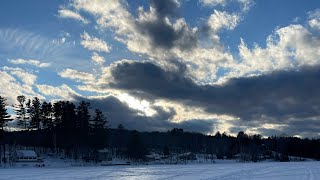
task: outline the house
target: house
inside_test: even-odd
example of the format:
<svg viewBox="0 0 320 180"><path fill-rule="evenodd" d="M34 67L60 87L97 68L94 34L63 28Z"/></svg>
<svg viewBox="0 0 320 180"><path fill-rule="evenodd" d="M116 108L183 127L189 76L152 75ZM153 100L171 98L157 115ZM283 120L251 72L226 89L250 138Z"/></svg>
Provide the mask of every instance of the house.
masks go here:
<svg viewBox="0 0 320 180"><path fill-rule="evenodd" d="M42 162L42 159L38 156L34 150L16 150L13 155L14 161L17 162Z"/></svg>

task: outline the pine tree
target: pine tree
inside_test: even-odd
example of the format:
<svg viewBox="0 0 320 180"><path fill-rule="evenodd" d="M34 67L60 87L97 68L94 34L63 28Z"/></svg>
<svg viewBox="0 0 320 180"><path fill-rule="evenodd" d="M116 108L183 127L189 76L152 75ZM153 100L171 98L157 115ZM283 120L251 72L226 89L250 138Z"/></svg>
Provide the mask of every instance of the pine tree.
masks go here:
<svg viewBox="0 0 320 180"><path fill-rule="evenodd" d="M92 138L91 142L95 148L102 148L106 146L108 142L108 126L107 124L108 122L103 114L101 110L97 109L95 111L95 115L92 121L91 126L93 140Z"/></svg>
<svg viewBox="0 0 320 180"><path fill-rule="evenodd" d="M124 130L125 128L125 126L124 125L120 123L117 128L120 130Z"/></svg>
<svg viewBox="0 0 320 180"><path fill-rule="evenodd" d="M21 95L16 97L18 98L17 99L18 103L19 104L15 105L14 113L15 112L17 116L16 118L18 122L17 123L18 126L24 128L26 130L28 126L28 119L29 119L28 115L28 111L26 103L26 99L25 96Z"/></svg>
<svg viewBox="0 0 320 180"><path fill-rule="evenodd" d="M62 128L66 130L75 129L77 124L76 119L75 105L71 102L67 101L60 101L56 107L54 107L58 109L55 109L55 115L60 116L61 114L61 119L60 128ZM56 110L57 110L59 111L56 112Z"/></svg>
<svg viewBox="0 0 320 180"><path fill-rule="evenodd" d="M32 104L28 104L29 108L30 106L29 113L30 111L31 124L31 128L33 128L37 129L37 130L41 128L41 103L38 97L34 97L33 101L32 99Z"/></svg>
<svg viewBox="0 0 320 180"><path fill-rule="evenodd" d="M41 120L42 118L44 128L51 129L53 129L54 125L53 120L53 108L51 103L43 102L41 106Z"/></svg>
<svg viewBox="0 0 320 180"><path fill-rule="evenodd" d="M61 128L62 126L62 118L63 112L62 101L57 101L59 102L55 102L53 106L53 113L54 119L53 123L54 121L54 126L58 128Z"/></svg>
<svg viewBox="0 0 320 180"><path fill-rule="evenodd" d="M97 109L95 111L95 115L93 120L91 121L93 122L92 125L93 129L106 129L108 128L107 123L108 123L107 119L104 115L101 110Z"/></svg>
<svg viewBox="0 0 320 180"><path fill-rule="evenodd" d="M6 103L6 99L0 96L0 127L2 131L3 129L3 128L6 124L6 122L10 120L10 117L7 112L6 105L7 105Z"/></svg>
<svg viewBox="0 0 320 180"><path fill-rule="evenodd" d="M76 123L77 128L79 128L84 131L87 131L89 128L90 115L89 111L90 107L90 103L82 101L81 101L78 107L77 108L77 125Z"/></svg>

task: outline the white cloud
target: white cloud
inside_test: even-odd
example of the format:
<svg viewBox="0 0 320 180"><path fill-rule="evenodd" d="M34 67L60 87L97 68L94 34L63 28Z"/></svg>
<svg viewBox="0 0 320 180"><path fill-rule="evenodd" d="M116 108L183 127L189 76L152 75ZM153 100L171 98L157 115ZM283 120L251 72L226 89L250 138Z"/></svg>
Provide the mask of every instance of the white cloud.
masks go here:
<svg viewBox="0 0 320 180"><path fill-rule="evenodd" d="M254 1L252 0L238 0L238 2L239 2L241 7L241 11L245 13L249 11L252 6L254 5Z"/></svg>
<svg viewBox="0 0 320 180"><path fill-rule="evenodd" d="M180 102L165 100L156 100L153 105L164 107L165 109L174 108L177 113L176 114L171 120L175 122L180 122L185 120L200 119L206 120L219 119L223 125L224 124L228 122L226 121L232 121L237 119L237 118L232 116L226 115L221 115L209 113L204 110L204 109L183 104Z"/></svg>
<svg viewBox="0 0 320 180"><path fill-rule="evenodd" d="M4 71L0 71L0 80L1 84L5 84L0 90L1 96L2 96L8 99L8 103L10 104L14 104L17 94L22 94L23 90L21 87L21 85L17 82L15 78L8 73Z"/></svg>
<svg viewBox="0 0 320 180"><path fill-rule="evenodd" d="M206 6L215 6L220 5L225 6L227 4L227 0L200 0L201 3Z"/></svg>
<svg viewBox="0 0 320 180"><path fill-rule="evenodd" d="M36 85L37 88L40 93L46 96L52 97L56 97L60 98L64 100L68 100L72 99L75 95L80 96L80 95L73 90L68 85L64 84L60 86L56 87L48 85L43 84L41 85Z"/></svg>
<svg viewBox="0 0 320 180"><path fill-rule="evenodd" d="M238 3L239 7L240 5L241 12L248 12L252 6L253 6L254 2L253 0L199 0L200 3L204 6L208 6L212 7L219 6L224 6L228 5L232 3Z"/></svg>
<svg viewBox="0 0 320 180"><path fill-rule="evenodd" d="M309 30L304 27L300 25L291 25L280 29L276 31L276 33L279 37L279 39L273 39L271 38L270 42L283 50L283 52L293 53L293 57L295 61L297 61L298 65L314 65L319 63L319 61L320 51L318 47L320 46L320 40L317 36L312 34Z"/></svg>
<svg viewBox="0 0 320 180"><path fill-rule="evenodd" d="M95 51L109 53L111 49L111 48L106 42L95 37L90 36L87 32L84 32L81 36L82 39L81 44L83 47L88 49L92 51Z"/></svg>
<svg viewBox="0 0 320 180"><path fill-rule="evenodd" d="M320 31L320 9L317 9L308 13L309 15L309 19L308 23L311 28L315 30Z"/></svg>
<svg viewBox="0 0 320 180"><path fill-rule="evenodd" d="M24 71L15 70L10 73L14 75L21 79L24 83L28 85L32 85L36 83L35 82L37 78L38 77L34 75L26 72Z"/></svg>
<svg viewBox="0 0 320 180"><path fill-rule="evenodd" d="M295 23L300 23L298 22L302 19L300 17L297 17L293 18L292 22Z"/></svg>
<svg viewBox="0 0 320 180"><path fill-rule="evenodd" d="M228 30L233 30L238 24L241 19L239 15L235 14L230 14L224 11L222 12L223 11L214 10L214 11L213 15L212 13L208 20L208 25L213 32L217 32L224 28Z"/></svg>
<svg viewBox="0 0 320 180"><path fill-rule="evenodd" d="M108 0L104 1L94 0L73 0L70 5L80 12L84 11L94 16L97 20L97 24L102 30L107 29L115 30L115 38L120 42L124 43L131 52L146 55L156 63L164 68L175 68L170 59L178 59L187 64L191 76L199 81L206 82L210 79L215 78L217 66L233 60L232 54L224 51L223 45L220 44L218 34L219 30L224 29L230 30L234 29L240 20L239 16L235 14L229 14L225 12L216 11L216 18L213 14L210 21L211 31L211 37L218 37L211 47L203 47L198 45L198 27L191 28L183 18L177 18L173 19L165 18L160 20L154 8L150 7L148 12L141 8L138 11L138 16L136 19L127 9L127 4L121 0ZM179 34L178 39L173 42L173 46L168 49L155 45L158 42L153 42L153 37L149 37L148 33L143 32L138 27L139 24L153 24L159 22L164 22L167 27L174 31L175 34ZM194 47L187 50L182 47L190 45L189 40L193 40ZM84 33L82 36L90 36Z"/></svg>
<svg viewBox="0 0 320 180"><path fill-rule="evenodd" d="M146 100L141 100L130 95L126 93L120 93L117 95L115 95L119 100L126 103L130 108L138 110L144 113L143 115L148 116L150 117L155 115L157 111L153 109L152 108L150 102Z"/></svg>
<svg viewBox="0 0 320 180"><path fill-rule="evenodd" d="M24 59L18 58L20 59L11 59L7 60L11 63L16 64L26 64L31 65L42 68L43 67L48 67L52 64L48 63L41 63L40 61L36 60L28 59L30 60Z"/></svg>
<svg viewBox="0 0 320 180"><path fill-rule="evenodd" d="M60 9L62 10L58 10L59 16L61 18L69 18L74 19L80 21L85 24L87 24L90 22L87 20L78 13L67 9Z"/></svg>
<svg viewBox="0 0 320 180"><path fill-rule="evenodd" d="M93 62L101 65L102 64L105 62L105 59L101 56L95 52L92 54L91 60L93 61Z"/></svg>
<svg viewBox="0 0 320 180"><path fill-rule="evenodd" d="M44 97L34 92L32 88L35 82L37 77L34 75L23 70L19 68L17 68L3 67L0 71L0 83L4 85L0 88L0 95L8 99L8 105L12 105L16 103L16 97L19 95L24 95L27 97L26 98L30 99L35 96L39 97L40 99L44 99ZM21 82L20 82L16 79L21 79Z"/></svg>
<svg viewBox="0 0 320 180"><path fill-rule="evenodd" d="M320 31L320 18L316 18L318 19L313 19L309 20L309 26L314 29Z"/></svg>
<svg viewBox="0 0 320 180"><path fill-rule="evenodd" d="M64 44L66 42L66 38L65 37L61 37L63 38L57 39L52 40L52 42L58 45Z"/></svg>
<svg viewBox="0 0 320 180"><path fill-rule="evenodd" d="M51 41L53 40L43 36L39 35L39 33L35 33L21 30L17 29L9 29L11 28L3 29L0 28L0 48L8 54L14 54L15 56L26 57L33 57L36 59L50 59L61 57L64 53L66 47L58 46Z"/></svg>
<svg viewBox="0 0 320 180"><path fill-rule="evenodd" d="M240 15L234 14L229 14L226 12L214 11L214 14L208 19L208 25L210 28L209 34L213 41L209 47L198 45L203 42L197 42L194 47L187 50L178 46L188 43L184 42L175 41L173 47L169 49L163 49L155 47L151 44L150 39L143 34L134 34L127 39L127 46L130 51L147 55L157 64L164 68L176 68L170 62L171 59L178 59L187 65L187 73L198 82L206 83L216 78L217 68L233 61L233 57L230 53L225 51L223 45L219 42L220 38L218 34L221 29L233 30L241 20ZM197 35L199 32L197 28L190 28L183 18L178 18L175 22L171 22L167 19L165 19L167 25L172 27L177 32L185 31L187 35L183 40L188 39L189 37L198 39ZM157 18L156 14L152 8L147 12L140 8L139 11L139 16L137 20L140 24L145 22L150 23L154 22Z"/></svg>
<svg viewBox="0 0 320 180"><path fill-rule="evenodd" d="M229 52L225 52L221 49L215 47L209 48L204 48L198 47L188 51L177 51L175 52L179 58L184 58L184 63L188 64L187 65L187 74L192 77L192 78L198 82L205 83L209 83L213 81L217 78L217 72L219 67L223 67L230 63L234 63L234 59L233 57Z"/></svg>
<svg viewBox="0 0 320 180"><path fill-rule="evenodd" d="M320 16L320 9L315 9L315 10L308 12L309 18L311 19L315 18L319 18Z"/></svg>
<svg viewBox="0 0 320 180"><path fill-rule="evenodd" d="M105 1L99 0L72 0L71 2L71 6L80 11L81 10L89 13L93 15L97 18L97 24L102 27L108 27L115 28L118 34L124 34L129 31L132 26L133 18L132 18L130 13L126 10L125 5L126 7L125 1L121 0L103 0Z"/></svg>
<svg viewBox="0 0 320 180"><path fill-rule="evenodd" d="M301 25L292 25L274 30L274 34L270 35L266 41L265 47L256 45L252 48L246 44L244 39L239 45L239 54L231 54L220 42L220 32L223 30L233 30L238 26L244 15L252 6L254 2L251 0L199 0L204 4L212 6L226 6L232 3L236 3L241 8L236 12L229 12L214 10L208 20L206 21L210 31L211 40L205 39L204 42L200 42L194 47L186 51L177 47L184 42L174 41L173 45L166 49L154 46L152 40L147 33L142 33L137 24L148 23L152 25L159 17L153 8L139 8L137 16L132 15L128 10L126 2L122 0L72 0L70 5L79 12L84 12L91 15L96 18L97 28L102 28L99 30L113 30L115 39L127 46L128 50L148 58L165 68L172 68L173 64L169 64L171 59L177 59L186 65L188 75L195 79L197 83L222 83L233 77L246 77L269 73L276 70L297 69L302 66L309 65L316 65L320 63L319 58L320 52L319 48L320 44L319 36L312 34L313 30L317 30L319 26L319 18L313 13L308 20L309 27L304 27ZM84 91L100 93L106 93L117 90L106 88L109 82L112 82L112 76L110 70L115 63L102 69L102 74L96 81L91 74L83 73L69 69L60 74L60 76L85 82L77 88ZM236 117L225 117L206 113L203 109L169 104L167 100L159 104L161 107L174 107L176 114L172 120L177 121L191 119L227 119L220 124L219 130L223 129L227 131L231 127L232 123L227 123L228 120L236 119ZM176 17L174 18L163 18L163 24L174 30L173 34L177 32L186 31L191 37L196 36L199 32L196 27L191 28L183 18ZM131 106L141 110L152 106L151 102L143 102L131 96L123 95L122 99ZM91 49L86 45L88 49L94 51L91 60L101 65L105 60L97 54L96 46L92 46ZM82 38L91 40L95 38L86 33L82 33ZM217 73L220 68L223 75ZM208 40L210 43L206 44Z"/></svg>
<svg viewBox="0 0 320 180"><path fill-rule="evenodd" d="M269 73L274 71L281 70L298 69L303 66L312 66L320 64L319 58L320 56L320 51L318 47L320 46L320 38L301 25L289 25L289 26L278 29L271 35L267 39L266 48L262 48L256 44L251 50L242 39L239 48L240 62L232 62L226 66L231 72L225 76L219 78L218 83L222 83L233 77L239 77L252 76Z"/></svg>
<svg viewBox="0 0 320 180"><path fill-rule="evenodd" d="M58 45L67 45L65 46L75 45L75 41L67 41L70 40L70 35L71 37L70 33L63 31L58 35L58 37L57 38L52 40L52 43Z"/></svg>
<svg viewBox="0 0 320 180"><path fill-rule="evenodd" d="M37 78L37 76L24 70L20 68L13 68L5 66L5 67L1 68L4 70L17 77L25 84L30 86L34 84L35 84L35 82Z"/></svg>
<svg viewBox="0 0 320 180"><path fill-rule="evenodd" d="M91 82L95 81L95 76L91 74L84 72L80 72L76 70L72 69L70 69L68 68L63 71L58 73L61 77L75 80L79 82Z"/></svg>
<svg viewBox="0 0 320 180"><path fill-rule="evenodd" d="M72 0L70 6L78 11L89 13L97 19L96 23L101 30L108 29L114 30L116 39L120 42L124 43L131 52L147 55L152 61L164 68L176 68L174 64L171 64L171 59L178 59L187 65L187 74L199 83L211 83L216 81L221 77L217 76L218 68L231 68L233 73L238 74L233 66L236 62L232 54L225 50L224 46L220 43L220 34L221 30L234 30L242 19L244 11L248 10L253 4L253 0L239 0L235 1L242 8L240 13L230 13L223 11L214 10L207 22L211 39L208 46L201 45L208 42L197 42L193 48L186 50L178 46L185 43L177 40L173 42L173 46L168 49L155 46L153 40L145 33L141 32L137 25L142 24L151 24L160 20L155 9L151 6L147 11L141 7L138 10L138 16L135 18L127 9L128 4L124 1L120 0L108 0L104 1L94 0ZM183 18L177 18L173 19L165 18L163 20L168 28L172 28L176 33L184 31L187 38L194 38L198 41L198 34L199 32L197 28L190 28ZM202 3L213 3L223 5L227 5L231 2L227 0L208 1ZM91 59L96 62L102 62L102 58L94 54ZM91 38L89 34L85 32L82 37ZM88 89L87 84L78 88ZM96 87L98 91L100 89Z"/></svg>

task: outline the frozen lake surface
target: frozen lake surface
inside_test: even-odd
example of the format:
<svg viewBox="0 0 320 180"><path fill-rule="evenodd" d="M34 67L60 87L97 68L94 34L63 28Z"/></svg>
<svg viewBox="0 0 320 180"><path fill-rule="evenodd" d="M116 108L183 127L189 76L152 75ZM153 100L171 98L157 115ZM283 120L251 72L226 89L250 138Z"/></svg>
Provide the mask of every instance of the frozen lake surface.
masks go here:
<svg viewBox="0 0 320 180"><path fill-rule="evenodd" d="M188 179L237 180L247 180L251 179L268 180L298 180L302 179L307 180L313 180L320 179L320 162L290 162L286 163L274 162L267 162L263 163L223 163L207 164L185 165L160 165L130 166L88 167L49 168L12 168L0 169L0 179L13 180L21 179L26 180L35 180L39 179L44 180L53 179L80 179L84 180L89 179L103 180L108 179L159 179L179 179L183 180Z"/></svg>

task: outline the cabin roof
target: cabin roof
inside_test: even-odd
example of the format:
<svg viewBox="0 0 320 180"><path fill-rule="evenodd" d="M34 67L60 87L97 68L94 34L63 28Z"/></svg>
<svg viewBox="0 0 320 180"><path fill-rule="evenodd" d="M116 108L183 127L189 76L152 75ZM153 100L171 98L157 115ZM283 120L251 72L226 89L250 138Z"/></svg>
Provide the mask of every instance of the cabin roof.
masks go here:
<svg viewBox="0 0 320 180"><path fill-rule="evenodd" d="M37 155L35 151L33 150L16 150L16 153L18 157L37 157Z"/></svg>

